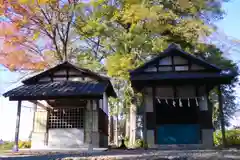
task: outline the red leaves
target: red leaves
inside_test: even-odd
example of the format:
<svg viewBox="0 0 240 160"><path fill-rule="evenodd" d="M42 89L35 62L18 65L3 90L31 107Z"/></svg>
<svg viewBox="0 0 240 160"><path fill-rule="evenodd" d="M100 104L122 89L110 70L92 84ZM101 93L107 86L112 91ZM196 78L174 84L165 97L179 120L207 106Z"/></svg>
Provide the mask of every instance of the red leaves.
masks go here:
<svg viewBox="0 0 240 160"><path fill-rule="evenodd" d="M20 52L11 52L11 54L8 54L0 53L0 64L4 65L5 66L11 70L25 69L30 70L41 70L47 67L47 63L42 61L37 62L33 62L33 61L30 56L26 54L22 51L18 51Z"/></svg>
<svg viewBox="0 0 240 160"><path fill-rule="evenodd" d="M43 62L43 58L41 55L41 51L38 50L38 46L37 41L40 36L39 34L38 26L34 26L30 18L37 16L37 12L38 14L36 3L43 4L48 2L48 0L36 0L38 1L32 0L0 0L0 15L4 15L4 21L0 21L0 38L3 42L0 41L0 64L2 64L10 69L42 69L47 66L47 62Z"/></svg>
<svg viewBox="0 0 240 160"><path fill-rule="evenodd" d="M17 28L16 25L13 24L9 22L3 22L5 21L1 22L0 23L0 38L2 36L6 36L13 35L17 32Z"/></svg>

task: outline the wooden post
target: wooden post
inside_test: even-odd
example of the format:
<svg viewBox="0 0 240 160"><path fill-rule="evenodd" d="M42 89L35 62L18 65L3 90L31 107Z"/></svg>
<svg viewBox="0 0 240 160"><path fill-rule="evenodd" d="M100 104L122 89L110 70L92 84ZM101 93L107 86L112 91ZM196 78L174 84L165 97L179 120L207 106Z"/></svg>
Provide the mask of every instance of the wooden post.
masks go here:
<svg viewBox="0 0 240 160"><path fill-rule="evenodd" d="M33 140L32 139L32 136L35 129L35 117L37 109L37 101L33 102L32 102L34 106L33 109L33 122L32 126L31 135L29 141Z"/></svg>
<svg viewBox="0 0 240 160"><path fill-rule="evenodd" d="M18 152L19 150L18 146L19 136L20 123L21 109L21 102L19 99L18 103L17 114L16 122L15 137L15 143L13 149L14 152Z"/></svg>
<svg viewBox="0 0 240 160"><path fill-rule="evenodd" d="M144 96L145 92L144 91L143 96L143 112L144 110L143 117L143 131L144 145L144 149L147 149L148 148L147 133L147 119L146 115L147 117L146 113L145 98L145 94Z"/></svg>
<svg viewBox="0 0 240 160"><path fill-rule="evenodd" d="M93 146L92 142L93 134L92 135L93 129L93 100L89 100L88 103L89 103L88 106L88 112L90 112L90 117L89 118L90 124L89 122L90 126L89 128L90 132L89 134L90 134L89 138L90 138L89 142L88 151L91 152L93 151Z"/></svg>
<svg viewBox="0 0 240 160"><path fill-rule="evenodd" d="M223 147L226 147L226 143L225 128L225 123L224 119L223 106L222 94L220 84L218 87L218 94L219 108L220 117L221 125L222 139Z"/></svg>

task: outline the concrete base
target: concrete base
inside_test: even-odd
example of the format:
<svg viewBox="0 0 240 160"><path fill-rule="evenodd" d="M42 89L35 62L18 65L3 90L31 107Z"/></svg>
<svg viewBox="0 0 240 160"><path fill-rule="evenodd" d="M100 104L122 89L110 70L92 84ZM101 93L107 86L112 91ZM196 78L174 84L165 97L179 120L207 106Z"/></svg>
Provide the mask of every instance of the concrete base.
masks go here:
<svg viewBox="0 0 240 160"><path fill-rule="evenodd" d="M39 133L34 133L33 131L32 135L31 144L31 148L33 149L37 149L41 148L42 149L47 148L46 144L45 142L47 137L45 136L47 136L45 132Z"/></svg>
<svg viewBox="0 0 240 160"><path fill-rule="evenodd" d="M33 132L31 149L62 149L85 148L89 148L89 139L85 138L90 138L91 134L87 132L85 132L85 134L83 129L69 128L67 129L51 129L48 131L48 135L45 133L34 133ZM106 147L108 146L108 137L103 135L98 132L92 132L92 146L93 148ZM88 134L90 135L85 135Z"/></svg>
<svg viewBox="0 0 240 160"><path fill-rule="evenodd" d="M84 131L83 129L71 128L67 128L63 129L49 129L48 134L48 148L77 148L83 145L84 145Z"/></svg>
<svg viewBox="0 0 240 160"><path fill-rule="evenodd" d="M213 148L214 144L213 137L213 131L214 133L213 129L204 129L200 130L202 131L202 143L204 147L210 149L208 148Z"/></svg>
<svg viewBox="0 0 240 160"><path fill-rule="evenodd" d="M156 149L167 150L190 150L201 149L205 149L203 144L186 144L170 145L158 145L154 144L156 145L152 145L148 148Z"/></svg>

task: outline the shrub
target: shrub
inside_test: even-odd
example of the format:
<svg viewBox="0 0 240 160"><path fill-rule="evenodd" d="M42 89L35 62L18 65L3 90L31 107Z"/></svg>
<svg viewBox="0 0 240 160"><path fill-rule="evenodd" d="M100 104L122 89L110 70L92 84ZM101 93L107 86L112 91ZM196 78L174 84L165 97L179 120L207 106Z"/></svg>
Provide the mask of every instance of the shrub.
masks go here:
<svg viewBox="0 0 240 160"><path fill-rule="evenodd" d="M228 146L240 146L240 129L231 129L233 130L228 130L225 132L226 140ZM218 131L214 132L214 144L217 146L221 146L222 144L222 135L221 131Z"/></svg>
<svg viewBox="0 0 240 160"><path fill-rule="evenodd" d="M147 147L147 145L144 141L143 139L137 139L135 143L135 147L138 148L143 148Z"/></svg>
<svg viewBox="0 0 240 160"><path fill-rule="evenodd" d="M127 146L128 148L129 142L129 137L125 137L124 140L125 146Z"/></svg>
<svg viewBox="0 0 240 160"><path fill-rule="evenodd" d="M29 141L19 141L19 148L31 148L31 142Z"/></svg>

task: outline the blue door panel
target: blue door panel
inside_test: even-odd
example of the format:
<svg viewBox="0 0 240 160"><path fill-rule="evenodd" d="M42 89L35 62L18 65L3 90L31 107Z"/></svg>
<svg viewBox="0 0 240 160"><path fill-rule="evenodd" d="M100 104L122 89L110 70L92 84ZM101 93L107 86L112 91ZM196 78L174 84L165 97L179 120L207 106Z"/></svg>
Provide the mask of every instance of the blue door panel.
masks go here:
<svg viewBox="0 0 240 160"><path fill-rule="evenodd" d="M161 126L157 128L157 143L160 144L198 144L200 139L200 126L197 124L170 124L166 125L161 125Z"/></svg>

